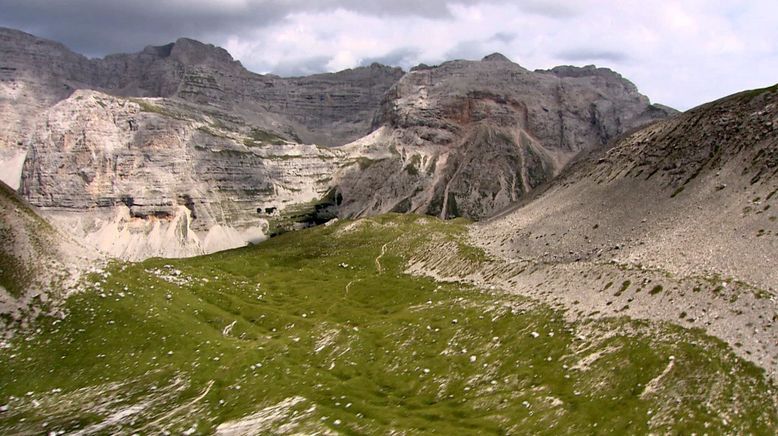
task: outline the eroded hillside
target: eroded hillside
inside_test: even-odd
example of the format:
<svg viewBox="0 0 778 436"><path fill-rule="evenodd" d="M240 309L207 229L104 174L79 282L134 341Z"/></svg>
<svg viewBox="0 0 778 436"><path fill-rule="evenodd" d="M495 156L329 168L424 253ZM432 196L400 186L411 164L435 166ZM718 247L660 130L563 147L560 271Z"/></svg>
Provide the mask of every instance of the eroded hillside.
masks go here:
<svg viewBox="0 0 778 436"><path fill-rule="evenodd" d="M28 329L33 321L42 313L57 316L61 315L60 308L68 292L76 289L81 275L84 271L99 265L98 255L57 230L43 219L21 198L8 186L0 181L0 339L6 339L21 329Z"/></svg>

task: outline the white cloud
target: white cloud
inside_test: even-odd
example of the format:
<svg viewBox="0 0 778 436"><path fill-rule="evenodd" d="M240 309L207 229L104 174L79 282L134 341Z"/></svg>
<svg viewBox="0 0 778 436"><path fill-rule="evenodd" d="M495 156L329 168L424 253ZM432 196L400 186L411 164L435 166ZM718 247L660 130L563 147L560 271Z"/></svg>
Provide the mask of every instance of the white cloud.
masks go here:
<svg viewBox="0 0 778 436"><path fill-rule="evenodd" d="M369 59L391 58L393 53L401 52L405 69L417 63L438 63L452 56L478 58L497 50L528 68L546 68L565 63L581 64L594 63L612 68L633 81L654 100L684 109L727 94L751 87L768 85L777 80L778 27L769 17L778 16L778 5L771 1L730 2L697 0L656 2L588 0L572 3L519 2L453 3L448 6L448 15L442 17L375 15L344 9L309 11L291 14L281 21L248 34L229 37L226 47L249 67L262 71L274 71L276 65L285 65L284 69L311 58L328 59L320 64L330 71L359 65Z"/></svg>
<svg viewBox="0 0 778 436"><path fill-rule="evenodd" d="M527 68L548 68L561 64L582 64L593 63L614 69L637 84L651 99L683 109L744 89L773 84L778 78L778 3L774 0L665 0L658 2L631 0L309 0L126 0L118 3L101 0L72 0L66 5L44 0L0 0L0 25L20 28L61 41L89 55L138 50L147 44L163 44L185 35L223 46L251 70L288 75L330 71L357 66L374 60L399 63L404 69L421 62L433 64L455 57L476 59L497 50Z"/></svg>

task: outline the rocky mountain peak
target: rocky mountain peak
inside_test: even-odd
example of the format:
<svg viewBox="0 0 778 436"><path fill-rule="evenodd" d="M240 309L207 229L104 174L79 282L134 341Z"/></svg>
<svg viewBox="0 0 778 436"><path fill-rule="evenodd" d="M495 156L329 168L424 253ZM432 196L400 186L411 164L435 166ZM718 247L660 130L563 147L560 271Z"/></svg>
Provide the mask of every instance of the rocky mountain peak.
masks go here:
<svg viewBox="0 0 778 436"><path fill-rule="evenodd" d="M598 67L595 65L588 65L581 67L569 65L565 65L561 66L557 66L548 70L538 70L538 72L548 72L560 77L580 78L583 77L597 76L610 78L623 79L621 75L611 69L602 67Z"/></svg>
<svg viewBox="0 0 778 436"><path fill-rule="evenodd" d="M373 62L368 66L367 67L372 70L393 70L398 69L398 67L394 67L383 64L377 62Z"/></svg>
<svg viewBox="0 0 778 436"><path fill-rule="evenodd" d="M141 53L143 54L150 55L160 58L164 58L169 57L175 44L176 43L170 43L165 45L160 46L156 46L150 45L145 47Z"/></svg>
<svg viewBox="0 0 778 436"><path fill-rule="evenodd" d="M15 29L8 28L0 26L0 41L2 44L0 47L6 51L21 44L27 44L39 46L49 46L53 48L66 49L64 45L58 42L40 38L31 34Z"/></svg>
<svg viewBox="0 0 778 436"><path fill-rule="evenodd" d="M484 62L512 62L512 61L502 54L500 53L495 52L482 58L483 63Z"/></svg>
<svg viewBox="0 0 778 436"><path fill-rule="evenodd" d="M210 44L206 44L189 38L179 38L170 49L170 57L180 62L185 65L198 65L205 64L215 66L240 66L239 62L234 60L227 50Z"/></svg>
<svg viewBox="0 0 778 436"><path fill-rule="evenodd" d="M668 116L671 112L655 107L628 82L612 71L593 67L565 67L547 72L530 72L499 54L492 54L480 61L449 61L435 67L415 68L396 83L386 95L380 112L373 125L376 132L356 145L375 163L343 177L339 185L344 200L339 213L346 218L390 211L424 213L447 218L457 216L479 219L489 216L556 176L563 167L581 152L602 146L625 131Z"/></svg>

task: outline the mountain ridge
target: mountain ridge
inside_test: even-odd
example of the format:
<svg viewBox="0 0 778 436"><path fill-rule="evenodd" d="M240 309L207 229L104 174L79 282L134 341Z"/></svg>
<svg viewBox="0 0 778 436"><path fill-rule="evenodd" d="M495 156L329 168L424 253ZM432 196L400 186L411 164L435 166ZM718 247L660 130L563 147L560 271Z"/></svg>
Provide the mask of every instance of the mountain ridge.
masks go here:
<svg viewBox="0 0 778 436"><path fill-rule="evenodd" d="M115 54L91 61L55 43L15 32L0 32L5 38L1 63L6 68L0 90L0 111L11 123L0 132L0 155L10 175L21 171L21 192L36 205L45 206L55 220L80 236L95 241L125 242L109 246L109 253L132 259L153 255L203 254L203 246L226 248L255 240L274 232L278 222L293 227L295 218L317 223L332 216L357 217L392 211L481 219L524 196L539 184L556 176L572 157L592 147L602 147L612 136L675 112L655 106L621 75L606 69L562 67L554 72L532 72L496 53L478 61L456 60L407 72L378 64L339 72L295 78L264 76L249 72L224 49L185 38L130 54ZM140 239L157 231L167 236L152 249ZM51 51L61 57L61 70L42 60ZM309 144L344 145L326 152ZM204 244L219 237L229 243ZM38 43L21 45L19 37ZM300 177L315 174L316 181ZM24 160L23 168L10 168Z"/></svg>
<svg viewBox="0 0 778 436"><path fill-rule="evenodd" d="M338 145L367 134L373 109L385 90L403 74L402 69L389 67L361 67L334 73L326 73L299 78L283 78L249 72L224 49L187 38L163 46L148 46L138 53L108 55L102 58L89 59L72 51L62 44L12 29L0 29L0 63L4 70L0 78L7 82L19 80L25 85L25 94L17 95L15 106L28 105L32 108L0 107L8 119L14 120L32 117L43 108L70 95L74 89L87 88L123 97L176 97L197 104L228 109L248 123L324 145ZM0 139L12 144L18 142L3 134ZM329 95L329 101L320 100L319 95ZM14 133L21 135L24 129L20 128Z"/></svg>

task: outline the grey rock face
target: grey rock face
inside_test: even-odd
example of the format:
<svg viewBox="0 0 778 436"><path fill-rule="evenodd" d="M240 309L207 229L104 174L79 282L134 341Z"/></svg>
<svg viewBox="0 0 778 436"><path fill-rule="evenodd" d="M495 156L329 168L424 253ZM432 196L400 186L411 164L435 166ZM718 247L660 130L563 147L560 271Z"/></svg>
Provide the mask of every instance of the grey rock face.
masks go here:
<svg viewBox="0 0 778 436"><path fill-rule="evenodd" d="M390 89L373 126L381 132L352 145L354 152L381 164L357 167L342 176L340 186L344 199L341 216L353 216L392 211L426 213L443 217L462 216L478 219L488 216L514 202L539 185L555 176L579 152L602 146L625 131L668 116L675 111L653 105L629 82L610 70L594 68L559 67L552 70L531 72L511 62L499 54L492 54L480 62L454 61L435 67L416 68Z"/></svg>
<svg viewBox="0 0 778 436"><path fill-rule="evenodd" d="M268 231L267 209L278 209L318 199L327 191L329 179L340 157L340 152L311 145L292 144L276 139L271 142L253 139L257 131L242 132L225 128L228 122L197 112L188 112L186 107L164 100L133 100L115 97L92 91L80 90L47 111L35 130L23 173L21 192L32 203L43 208L49 217L104 251L125 258L136 259L156 255L179 256L198 254L241 245L264 237Z"/></svg>
<svg viewBox="0 0 778 436"><path fill-rule="evenodd" d="M378 65L339 72L298 78L283 78L250 73L224 49L183 38L163 46L151 46L138 53L110 55L102 59L90 60L71 51L62 45L15 30L0 28L0 78L6 90L2 94L2 115L14 114L13 120L29 120L31 115L70 95L75 89L88 88L119 96L179 98L186 101L229 111L249 123L285 133L304 142L332 146L352 141L368 133L371 120L386 90L402 76L402 70ZM4 138L7 142L27 130L29 126L22 123ZM12 105L23 107L14 109Z"/></svg>
<svg viewBox="0 0 778 436"><path fill-rule="evenodd" d="M39 39L25 33L8 29L0 29L0 117L3 121L0 131L0 165L6 174L17 171L6 167L5 163L14 159L17 154L26 150L26 143L37 116L47 108L71 94L76 88L84 85L77 80L92 73L93 67L85 57L72 53L59 43ZM2 180L13 186L18 186L18 179L10 180L4 176Z"/></svg>

